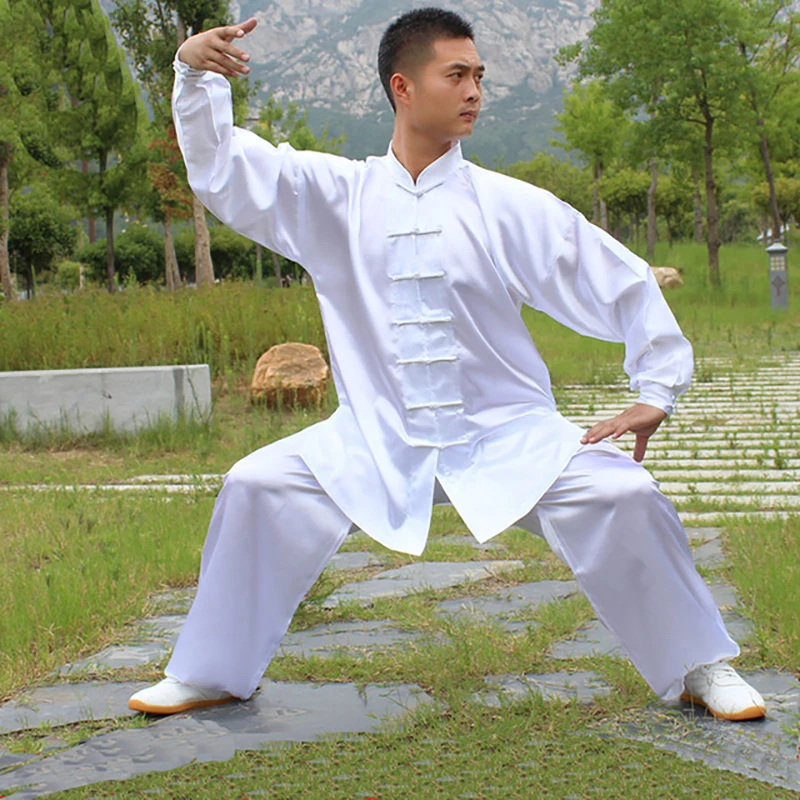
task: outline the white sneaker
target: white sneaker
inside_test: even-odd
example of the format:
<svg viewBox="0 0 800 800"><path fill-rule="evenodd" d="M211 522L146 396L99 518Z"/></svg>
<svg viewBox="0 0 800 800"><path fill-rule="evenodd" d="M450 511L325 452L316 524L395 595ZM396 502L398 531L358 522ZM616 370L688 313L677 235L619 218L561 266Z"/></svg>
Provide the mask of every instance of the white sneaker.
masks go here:
<svg viewBox="0 0 800 800"><path fill-rule="evenodd" d="M158 683L137 692L129 699L128 706L131 710L157 715L165 715L177 713L193 709L219 705L238 699L226 692L203 688L183 683L172 677L168 677Z"/></svg>
<svg viewBox="0 0 800 800"><path fill-rule="evenodd" d="M762 696L751 686L726 662L718 662L710 665L699 666L686 675L684 679L685 690L681 695L682 700L704 706L715 717L728 720L737 721L762 718L766 713L766 707Z"/></svg>

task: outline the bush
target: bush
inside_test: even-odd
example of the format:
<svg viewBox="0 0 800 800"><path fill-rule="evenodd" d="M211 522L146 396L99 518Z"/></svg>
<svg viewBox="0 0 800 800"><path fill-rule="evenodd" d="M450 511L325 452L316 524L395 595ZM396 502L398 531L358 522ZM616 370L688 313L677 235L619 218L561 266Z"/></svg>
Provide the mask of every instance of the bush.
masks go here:
<svg viewBox="0 0 800 800"><path fill-rule="evenodd" d="M212 261L214 266L214 274L216 278L252 279L255 271L255 243L221 224L209 228ZM194 254L194 233L192 228L188 227L180 231L174 238L176 255L181 275L193 276L195 271Z"/></svg>
<svg viewBox="0 0 800 800"><path fill-rule="evenodd" d="M164 240L156 231L138 223L134 223L115 237L115 271L120 281L126 281L133 277L138 283L159 282L163 280L165 267L164 254ZM106 274L106 240L102 239L86 246L76 254L77 258L86 265L89 277L95 281L104 282Z"/></svg>
<svg viewBox="0 0 800 800"><path fill-rule="evenodd" d="M55 280L56 285L60 290L74 291L80 288L80 276L82 265L79 263L71 261L63 261L58 266L56 271Z"/></svg>
<svg viewBox="0 0 800 800"><path fill-rule="evenodd" d="M8 248L16 259L19 272L24 275L29 288L33 290L35 278L51 268L55 259L69 254L74 246L77 235L72 214L43 189L38 188L26 194L20 195L11 203Z"/></svg>

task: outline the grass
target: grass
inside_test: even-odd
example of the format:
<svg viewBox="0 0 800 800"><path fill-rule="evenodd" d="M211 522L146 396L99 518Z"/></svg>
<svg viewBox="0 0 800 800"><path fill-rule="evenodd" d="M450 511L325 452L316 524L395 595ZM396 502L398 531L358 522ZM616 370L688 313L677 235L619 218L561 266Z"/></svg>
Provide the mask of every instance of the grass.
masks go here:
<svg viewBox="0 0 800 800"><path fill-rule="evenodd" d="M727 525L732 577L741 594L741 602L758 624L758 644L763 661L780 668L800 674L800 515L796 514L784 519L765 520L745 519L732 521Z"/></svg>
<svg viewBox="0 0 800 800"><path fill-rule="evenodd" d="M598 723L629 719L655 700L636 672L622 660L597 657L557 663L546 656L553 642L567 637L592 615L583 597L520 614L532 626L512 637L487 618L452 619L435 613L442 599L482 594L516 581L569 578L568 572L542 542L519 530L498 537L506 551L485 553L442 538L467 531L453 510L436 508L426 560L523 559L524 568L488 581L326 611L319 601L354 574L323 574L293 620L293 630L342 619L389 619L397 628L419 631L424 638L397 650L325 659L277 658L268 668L274 680L416 682L440 702L415 713L400 727L352 740L342 737L243 754L224 764L193 765L177 771L65 793L63 798L138 797L151 788L168 797L358 798L527 797L537 792L551 798L794 797L792 793L682 760L643 744L604 738ZM0 369L207 362L214 373L214 415L208 422L186 420L124 435L107 431L85 438L65 428L19 436L0 423L0 484L123 480L147 473L220 473L248 452L324 418L336 405L332 391L320 412L271 412L250 405L247 388L255 359L270 345L288 339L325 346L312 293L301 288L269 291L234 283L211 291L163 293L138 288L112 298L102 293L40 299L0 309ZM117 495L88 491L41 492L9 490L0 494L0 700L48 678L54 669L131 636L131 622L159 611L149 599L154 591L193 584L213 500L212 491L172 497L160 492ZM800 349L800 284L792 280L793 304L787 314L772 314L768 305L765 258L759 247L723 248L724 291L712 294L706 285L703 248L684 245L657 254L657 263L683 267L686 286L666 295L700 356L730 358L736 370L750 369L766 356L784 349ZM728 519L723 540L730 562L714 573L732 578L758 631L754 644L744 648L743 664L799 671L800 621L796 594L800 581L800 517L778 521ZM486 675L565 669L597 670L616 691L588 707L546 703L535 697L494 710L474 704L472 697ZM621 347L580 338L530 310L524 316L561 392L571 383L601 383L619 379ZM0 748L36 748L52 732L69 742L98 730L76 727L0 739ZM415 560L354 536L344 549L373 550L389 569ZM731 510L735 495L719 504L686 495L686 508ZM154 677L153 667L107 674L111 678ZM708 361L697 378L708 380L724 367Z"/></svg>
<svg viewBox="0 0 800 800"><path fill-rule="evenodd" d="M239 800L260 796L283 800L395 800L445 798L526 798L539 796L564 800L591 798L652 800L701 797L710 800L729 798L795 799L795 793L720 771L660 751L650 745L599 737L592 731L592 712L575 705L548 704L535 697L501 710L489 710L469 705L454 711L437 706L417 712L400 729L352 738L337 737L318 742L268 748L259 752L241 754L225 764L196 764L162 775L151 775L119 783L105 783L57 795L65 800L84 798L137 798L149 790L159 790L159 796L170 798L229 798Z"/></svg>
<svg viewBox="0 0 800 800"><path fill-rule="evenodd" d="M0 700L18 687L36 682L58 667L82 655L96 651L120 636L122 626L143 612L149 595L165 585L187 585L196 579L200 550L213 503L212 496L200 495L169 503L164 495L143 497L100 496L90 492L32 492L7 495L0 499Z"/></svg>

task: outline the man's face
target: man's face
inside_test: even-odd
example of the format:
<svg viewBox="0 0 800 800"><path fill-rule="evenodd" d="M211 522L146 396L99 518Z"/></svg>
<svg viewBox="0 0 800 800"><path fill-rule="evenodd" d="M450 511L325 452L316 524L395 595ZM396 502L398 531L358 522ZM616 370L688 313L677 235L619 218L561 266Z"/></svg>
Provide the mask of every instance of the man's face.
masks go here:
<svg viewBox="0 0 800 800"><path fill-rule="evenodd" d="M433 46L433 54L429 61L414 70L409 81L408 123L421 134L443 143L463 139L471 134L481 106L481 82L485 71L472 39L438 39Z"/></svg>

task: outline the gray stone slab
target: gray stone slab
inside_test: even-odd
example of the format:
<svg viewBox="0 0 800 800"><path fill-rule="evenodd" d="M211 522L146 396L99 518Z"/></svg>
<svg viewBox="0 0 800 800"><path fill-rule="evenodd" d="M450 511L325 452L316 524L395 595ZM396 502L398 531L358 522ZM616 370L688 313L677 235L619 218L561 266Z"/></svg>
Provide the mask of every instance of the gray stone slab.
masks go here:
<svg viewBox="0 0 800 800"><path fill-rule="evenodd" d="M67 684L38 688L23 697L7 702L0 707L0 733L8 733L38 728L43 725L55 726L87 721L131 716L134 712L128 711L127 702L132 694L148 684L139 682L123 683L91 683Z"/></svg>
<svg viewBox="0 0 800 800"><path fill-rule="evenodd" d="M695 564L708 569L712 569L721 566L725 561L725 557L719 539L715 539L705 543L694 549L693 553Z"/></svg>
<svg viewBox="0 0 800 800"><path fill-rule="evenodd" d="M483 543L478 542L473 535L465 535L452 534L429 540L429 544L438 543L449 545L462 545L471 547L473 549L481 551L492 551L499 552L507 550L506 546L500 542L490 541Z"/></svg>
<svg viewBox="0 0 800 800"><path fill-rule="evenodd" d="M579 591L577 583L573 581L538 581L519 585L509 589L503 589L493 593L476 597L448 600L436 605L437 612L459 617L476 615L488 617L500 621L509 631L527 627L530 623L517 624L509 621L512 616L521 612L530 612L541 605L563 599L573 595Z"/></svg>
<svg viewBox="0 0 800 800"><path fill-rule="evenodd" d="M10 767L19 765L38 758L38 754L20 753L13 753L0 748L0 772L9 768Z"/></svg>
<svg viewBox="0 0 800 800"><path fill-rule="evenodd" d="M83 670L101 670L145 666L158 663L167 656L174 644L185 620L185 615L167 615L140 621L133 636L134 643L111 646L89 657L60 668L60 674L70 674Z"/></svg>
<svg viewBox="0 0 800 800"><path fill-rule="evenodd" d="M704 542L718 539L722 532L722 529L715 527L697 527L689 526L685 528L687 537L690 542Z"/></svg>
<svg viewBox="0 0 800 800"><path fill-rule="evenodd" d="M368 686L361 690L354 684L300 684L267 682L256 696L247 702L239 702L197 712L172 716L144 728L126 730L95 737L75 747L0 775L0 792L24 786L29 787L14 795L15 800L28 800L44 793L59 791L109 780L123 780L139 774L174 769L196 760L202 762L230 760L237 751L259 749L270 742L311 741L330 732L356 734L373 731L387 718L400 718L419 704L432 700L414 685L402 685L384 687Z"/></svg>
<svg viewBox="0 0 800 800"><path fill-rule="evenodd" d="M669 709L662 706L653 709L649 718L614 729L614 733L627 738L648 742L659 748L671 751L684 758L701 761L710 766L727 770L795 791L800 791L800 761L798 757L798 716L800 712L800 684L793 676L770 671L742 673L764 696L767 706L767 717L763 720L741 723L730 723L717 720L703 710L684 704Z"/></svg>
<svg viewBox="0 0 800 800"><path fill-rule="evenodd" d="M598 697L609 694L612 690L595 672L578 672L574 673L558 672L546 674L492 676L485 678L485 682L492 691L478 694L475 698L486 705L499 706L505 700L513 700L518 699L532 692L542 695L546 700L576 701L588 704Z"/></svg>
<svg viewBox="0 0 800 800"><path fill-rule="evenodd" d="M574 639L556 642L550 650L550 657L561 660L600 655L607 655L625 657L623 650L614 636L599 620L593 620L577 630Z"/></svg>
<svg viewBox="0 0 800 800"><path fill-rule="evenodd" d="M347 584L341 587L324 601L323 608L333 608L345 602L355 601L362 605L368 605L375 599L383 597L400 597L425 589L443 589L462 583L483 580L510 568L518 568L523 566L523 561L508 561L460 562L419 562L383 572L369 580Z"/></svg>
<svg viewBox="0 0 800 800"><path fill-rule="evenodd" d="M418 639L419 633L399 630L388 621L347 621L316 626L304 631L290 633L284 636L277 655L293 655L307 658L312 656L329 657L345 651L348 655L366 655L373 651L394 647Z"/></svg>
<svg viewBox="0 0 800 800"><path fill-rule="evenodd" d="M383 563L378 557L371 553L367 552L344 552L335 554L327 566L327 569L334 570L342 570L361 569L372 566L378 566Z"/></svg>
<svg viewBox="0 0 800 800"><path fill-rule="evenodd" d="M100 430L108 423L117 430L131 430L150 424L162 415L176 420L179 414L204 417L211 412L211 385L208 365L189 365L88 369L0 372L0 417L13 413L15 423L20 431L67 424L79 432Z"/></svg>

